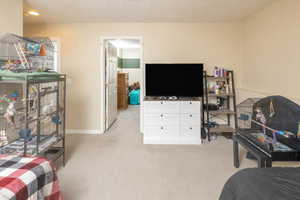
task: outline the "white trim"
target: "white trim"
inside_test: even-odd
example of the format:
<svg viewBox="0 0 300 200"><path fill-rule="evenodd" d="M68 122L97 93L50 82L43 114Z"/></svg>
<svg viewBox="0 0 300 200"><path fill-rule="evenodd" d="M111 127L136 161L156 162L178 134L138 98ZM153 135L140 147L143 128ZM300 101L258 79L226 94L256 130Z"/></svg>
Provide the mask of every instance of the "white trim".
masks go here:
<svg viewBox="0 0 300 200"><path fill-rule="evenodd" d="M67 129L66 132L66 134L95 134L100 135L98 134L102 134L104 133L99 130L93 130L77 129Z"/></svg>
<svg viewBox="0 0 300 200"><path fill-rule="evenodd" d="M244 88L238 88L237 90L238 98L238 102L242 102L244 100L248 98L263 98L269 96L280 95L285 97L293 101L298 104L300 104L300 99L295 97L286 95L283 93L265 92L267 91L256 90Z"/></svg>
<svg viewBox="0 0 300 200"><path fill-rule="evenodd" d="M238 88L238 90L243 91L250 92L255 94L266 95L272 95L272 93L268 92L258 91L260 90L255 90L244 88Z"/></svg>
<svg viewBox="0 0 300 200"><path fill-rule="evenodd" d="M61 73L61 42L60 38L52 37L50 37L50 40L56 42L57 44L57 69L56 69L58 73Z"/></svg>
<svg viewBox="0 0 300 200"><path fill-rule="evenodd" d="M189 139L184 138L172 139L174 138L169 139L155 138L148 137L144 137L143 142L143 144L153 144L157 145L161 144L172 145L201 145L202 143L201 139L199 138L187 138Z"/></svg>
<svg viewBox="0 0 300 200"><path fill-rule="evenodd" d="M100 106L101 114L99 122L100 121L101 132L105 132L105 51L104 42L105 38L103 37L101 37L100 40L100 81L101 79L100 90L101 93L100 98L101 98L100 101L101 101Z"/></svg>
<svg viewBox="0 0 300 200"><path fill-rule="evenodd" d="M144 58L143 49L144 48L143 37L141 36L101 36L100 39L100 65L100 74L102 82L102 84L100 84L101 96L101 107L100 105L101 111L101 119L100 121L101 133L104 133L105 131L105 83L105 57L104 44L105 40L119 40L124 39L122 40L131 39L135 39L140 41L141 46L140 50L141 50L140 58L141 66L141 83L139 84L143 85L144 74L143 73L144 70L142 68L144 62ZM141 96L142 98L143 94L143 89L141 86ZM140 100L141 106L142 104L143 99L141 98ZM142 121L140 127L142 133Z"/></svg>
<svg viewBox="0 0 300 200"><path fill-rule="evenodd" d="M144 55L144 45L143 38L140 38L140 71L140 132L142 133L144 132L143 127L144 127L143 110L143 104L145 89L144 85L145 75Z"/></svg>

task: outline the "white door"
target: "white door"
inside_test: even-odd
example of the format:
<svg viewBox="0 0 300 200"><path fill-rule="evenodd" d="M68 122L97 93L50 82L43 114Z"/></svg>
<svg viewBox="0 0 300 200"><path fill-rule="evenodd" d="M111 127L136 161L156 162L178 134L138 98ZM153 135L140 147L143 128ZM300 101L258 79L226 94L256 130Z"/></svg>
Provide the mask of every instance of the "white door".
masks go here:
<svg viewBox="0 0 300 200"><path fill-rule="evenodd" d="M116 120L117 118L117 67L118 63L117 52L117 48L112 45L108 40L105 45L105 56L106 80L106 130L108 130Z"/></svg>

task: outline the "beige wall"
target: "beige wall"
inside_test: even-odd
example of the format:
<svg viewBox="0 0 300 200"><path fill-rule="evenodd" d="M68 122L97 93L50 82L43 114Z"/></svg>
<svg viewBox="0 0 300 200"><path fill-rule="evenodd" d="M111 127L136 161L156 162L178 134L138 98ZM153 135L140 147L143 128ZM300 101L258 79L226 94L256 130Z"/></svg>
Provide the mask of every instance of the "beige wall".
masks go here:
<svg viewBox="0 0 300 200"><path fill-rule="evenodd" d="M299 55L300 49L300 0L275 0L267 7L239 22L233 23L132 23L89 23L34 25L26 25L24 30L27 36L49 36L61 38L62 46L62 71L70 76L68 95L68 129L101 130L100 121L101 105L101 86L102 82L100 71L100 36L142 36L144 40L144 62L202 62L206 64L206 69L210 72L214 65L229 67L236 71L239 100L251 97L281 94L300 103L300 95L297 91L297 82L300 72L300 59Z"/></svg>
<svg viewBox="0 0 300 200"><path fill-rule="evenodd" d="M6 32L13 33L19 35L23 35L23 1L21 0L0 0L0 33L8 33Z"/></svg>
<svg viewBox="0 0 300 200"><path fill-rule="evenodd" d="M40 36L44 35L61 38L61 64L62 72L66 73L71 79L68 92L68 111L67 115L68 119L67 124L67 129L77 129L100 130L102 129L100 121L101 106L101 85L102 83L100 71L100 36L142 36L144 43L144 62L202 62L206 64L206 67L210 72L215 65L231 68L239 73L241 62L240 23L75 23L73 24L26 25L24 30L26 36Z"/></svg>
<svg viewBox="0 0 300 200"><path fill-rule="evenodd" d="M272 95L279 94L290 98L300 103L300 94L298 84L300 74L300 0L276 0L269 6L255 14L246 18L243 22L243 58L242 83L241 87L248 93L266 95Z"/></svg>

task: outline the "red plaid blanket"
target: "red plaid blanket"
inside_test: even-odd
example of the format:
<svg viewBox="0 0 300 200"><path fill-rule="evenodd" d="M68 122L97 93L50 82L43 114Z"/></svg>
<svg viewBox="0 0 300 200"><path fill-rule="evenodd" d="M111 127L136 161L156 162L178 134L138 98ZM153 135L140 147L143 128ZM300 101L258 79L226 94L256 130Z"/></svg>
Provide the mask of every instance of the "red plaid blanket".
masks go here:
<svg viewBox="0 0 300 200"><path fill-rule="evenodd" d="M59 186L57 176L55 170L49 161L43 158L37 157L21 157L5 156L0 158L0 199L3 200L63 200L60 193Z"/></svg>

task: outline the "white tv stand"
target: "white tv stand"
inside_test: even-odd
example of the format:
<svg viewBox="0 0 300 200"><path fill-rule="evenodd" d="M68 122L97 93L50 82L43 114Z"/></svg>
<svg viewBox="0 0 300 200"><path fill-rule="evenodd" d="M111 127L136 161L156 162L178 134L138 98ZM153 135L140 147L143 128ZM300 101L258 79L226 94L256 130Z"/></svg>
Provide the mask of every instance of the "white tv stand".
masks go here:
<svg viewBox="0 0 300 200"><path fill-rule="evenodd" d="M164 100L157 98L145 97L142 105L143 113L143 130L144 136L143 140L144 144L201 144L201 98L185 98L173 100L168 99Z"/></svg>

